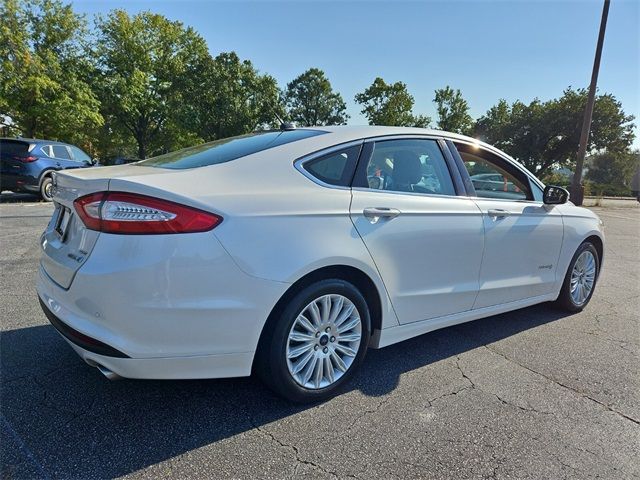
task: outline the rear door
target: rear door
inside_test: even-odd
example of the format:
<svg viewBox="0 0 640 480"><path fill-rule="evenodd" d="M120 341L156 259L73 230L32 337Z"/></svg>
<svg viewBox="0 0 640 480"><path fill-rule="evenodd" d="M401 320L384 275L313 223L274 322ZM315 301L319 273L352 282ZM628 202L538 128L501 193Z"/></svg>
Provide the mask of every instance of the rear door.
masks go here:
<svg viewBox="0 0 640 480"><path fill-rule="evenodd" d="M551 293L556 279L557 265L563 238L563 218L557 207L543 205L540 190L523 171L516 167L508 160L478 146L461 142L454 142L475 190L475 202L482 212L485 234L485 246L480 279L480 288L474 308L480 308L512 302Z"/></svg>
<svg viewBox="0 0 640 480"><path fill-rule="evenodd" d="M351 218L358 232L372 256L390 296L399 321L404 324L462 312L472 308L478 289L478 281L484 241L482 216L474 201L457 195L455 184L456 167L447 160L446 145L435 138L393 138L385 140L367 141L359 162L352 190Z"/></svg>

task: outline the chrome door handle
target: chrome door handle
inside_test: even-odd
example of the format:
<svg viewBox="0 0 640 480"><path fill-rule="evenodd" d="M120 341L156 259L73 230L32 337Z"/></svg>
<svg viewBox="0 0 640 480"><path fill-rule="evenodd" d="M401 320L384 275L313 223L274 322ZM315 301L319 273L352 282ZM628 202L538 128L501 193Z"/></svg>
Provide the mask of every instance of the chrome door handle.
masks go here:
<svg viewBox="0 0 640 480"><path fill-rule="evenodd" d="M392 219L401 214L400 210L394 208L374 207L364 208L363 212L364 216L373 224L377 223L381 218Z"/></svg>
<svg viewBox="0 0 640 480"><path fill-rule="evenodd" d="M488 210L488 215L493 218L497 219L498 218L503 218L509 216L510 216L511 213L509 211L501 209L492 209Z"/></svg>

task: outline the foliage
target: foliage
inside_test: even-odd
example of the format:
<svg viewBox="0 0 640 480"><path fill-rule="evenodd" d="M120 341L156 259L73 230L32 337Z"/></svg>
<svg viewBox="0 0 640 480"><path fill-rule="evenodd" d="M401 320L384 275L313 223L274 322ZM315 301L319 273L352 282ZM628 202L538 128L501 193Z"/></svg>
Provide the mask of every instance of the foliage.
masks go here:
<svg viewBox="0 0 640 480"><path fill-rule="evenodd" d="M0 5L0 92L0 115L10 116L16 131L28 137L40 137L66 140L86 146L89 142L88 136L104 122L99 112L99 102L86 79L89 68L83 39L86 32L84 18L74 13L70 5L64 5L58 0L4 0Z"/></svg>
<svg viewBox="0 0 640 480"><path fill-rule="evenodd" d="M363 106L362 112L367 118L370 125L404 126L407 127L420 127L425 128L429 126L431 118L421 115L413 115L412 110L414 103L414 98L409 94L406 84L399 81L392 84L387 84L382 78L377 77L372 84L364 92L360 93L355 96L355 101Z"/></svg>
<svg viewBox="0 0 640 480"><path fill-rule="evenodd" d="M598 184L607 184L629 189L634 174L640 166L640 151L630 152L605 151L591 156L587 159L588 170L586 174L586 179Z"/></svg>
<svg viewBox="0 0 640 480"><path fill-rule="evenodd" d="M197 134L186 129L178 120L185 101L195 101L183 97L184 85L198 76L208 56L206 42L192 28L184 28L180 22L173 22L160 15L149 12L143 12L131 17L123 10L114 10L105 18L100 18L97 23L98 33L95 50L98 89L105 117L109 118L110 125L121 134L129 133L136 141L138 158L145 158L148 154L167 151L199 142Z"/></svg>
<svg viewBox="0 0 640 480"><path fill-rule="evenodd" d="M438 116L438 120L437 124L439 129L450 132L468 135L472 132L474 122L469 113L469 107L467 102L463 97L459 89L454 90L448 86L444 88L435 90L435 100Z"/></svg>
<svg viewBox="0 0 640 480"><path fill-rule="evenodd" d="M183 124L187 125L203 139L207 141L246 133L278 123L277 118L284 115L284 108L280 99L280 94L276 80L272 76L259 73L248 60L241 61L235 52L219 54L216 58L206 60L198 75L191 79L187 86L187 91L182 119Z"/></svg>
<svg viewBox="0 0 640 480"><path fill-rule="evenodd" d="M341 95L333 91L330 83L323 71L317 68L311 68L287 84L285 98L289 119L300 126L345 125L349 117L346 113L346 105Z"/></svg>
<svg viewBox="0 0 640 480"><path fill-rule="evenodd" d="M510 106L505 100L501 100L476 122L476 135L508 153L537 175L542 175L555 166L572 167L575 163L587 94L586 90L567 88L560 98L542 102L538 98L527 104L517 100ZM620 103L613 95L603 94L596 97L588 151L595 151L606 148L612 151L623 151L629 148L634 138L632 121L634 117L625 114Z"/></svg>

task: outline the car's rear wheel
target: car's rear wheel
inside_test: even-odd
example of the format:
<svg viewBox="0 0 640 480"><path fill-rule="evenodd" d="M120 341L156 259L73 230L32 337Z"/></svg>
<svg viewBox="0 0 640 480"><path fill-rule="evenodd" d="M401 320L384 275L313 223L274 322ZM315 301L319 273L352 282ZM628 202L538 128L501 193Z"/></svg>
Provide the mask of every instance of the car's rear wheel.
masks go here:
<svg viewBox="0 0 640 480"><path fill-rule="evenodd" d="M364 358L370 334L370 315L365 299L354 285L339 279L321 280L301 290L290 300L276 320L268 323L257 359L256 369L262 378L275 392L292 401L302 403L321 401L335 394L337 390L347 382Z"/></svg>
<svg viewBox="0 0 640 480"><path fill-rule="evenodd" d="M42 200L46 202L50 202L53 200L52 189L52 179L49 175L43 178L40 187L40 196Z"/></svg>
<svg viewBox="0 0 640 480"><path fill-rule="evenodd" d="M599 272L599 259L597 250L591 242L584 242L577 250L574 255L569 266L561 291L556 303L559 307L572 312L577 312L583 310L589 302L593 294L598 276Z"/></svg>

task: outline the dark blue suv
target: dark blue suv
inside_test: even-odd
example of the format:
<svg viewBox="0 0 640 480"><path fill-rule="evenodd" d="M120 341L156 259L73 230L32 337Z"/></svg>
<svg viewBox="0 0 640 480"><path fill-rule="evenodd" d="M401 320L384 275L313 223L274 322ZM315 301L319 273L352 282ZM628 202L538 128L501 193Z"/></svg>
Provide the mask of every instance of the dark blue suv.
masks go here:
<svg viewBox="0 0 640 480"><path fill-rule="evenodd" d="M51 172L65 169L91 167L95 163L90 156L75 146L59 142L46 140L17 138L0 138L0 190L10 190L16 192L29 192L39 194L44 201L51 201Z"/></svg>

